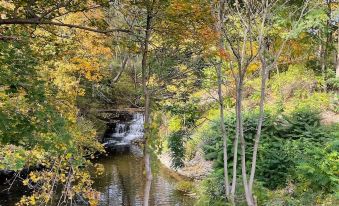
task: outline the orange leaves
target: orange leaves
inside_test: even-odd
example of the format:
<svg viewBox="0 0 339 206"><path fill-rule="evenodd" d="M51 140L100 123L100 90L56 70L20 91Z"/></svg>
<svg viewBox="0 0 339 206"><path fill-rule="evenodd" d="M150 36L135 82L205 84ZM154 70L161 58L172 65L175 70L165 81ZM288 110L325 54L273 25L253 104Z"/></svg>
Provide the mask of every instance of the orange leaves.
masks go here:
<svg viewBox="0 0 339 206"><path fill-rule="evenodd" d="M230 56L228 52L223 49L219 49L218 54L218 56L222 59L226 61L230 59Z"/></svg>
<svg viewBox="0 0 339 206"><path fill-rule="evenodd" d="M172 0L170 6L166 7L165 16L166 16L160 24L162 28L161 29L165 34L166 38L174 38L180 44L193 43L198 43L205 47L216 39L216 35L213 28L212 18L210 12L210 8L208 3L202 3L201 1L195 0L188 1L186 0Z"/></svg>
<svg viewBox="0 0 339 206"><path fill-rule="evenodd" d="M216 42L218 37L217 32L212 28L208 26L202 26L204 27L200 28L197 32L203 42L205 42L205 44L216 44L213 42Z"/></svg>
<svg viewBox="0 0 339 206"><path fill-rule="evenodd" d="M198 16L202 14L202 8L199 4L190 2L183 0L173 0L170 7L173 12L178 13L184 12L185 13L194 13L195 16Z"/></svg>

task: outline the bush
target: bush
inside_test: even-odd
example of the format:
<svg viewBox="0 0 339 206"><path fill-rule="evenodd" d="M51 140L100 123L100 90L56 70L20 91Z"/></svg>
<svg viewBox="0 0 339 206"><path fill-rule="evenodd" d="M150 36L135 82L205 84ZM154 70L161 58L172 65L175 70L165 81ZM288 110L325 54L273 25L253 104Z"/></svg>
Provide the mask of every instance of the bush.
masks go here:
<svg viewBox="0 0 339 206"><path fill-rule="evenodd" d="M188 181L181 181L177 183L175 187L176 190L186 193L192 192L194 190L194 186L192 182Z"/></svg>
<svg viewBox="0 0 339 206"><path fill-rule="evenodd" d="M199 201L205 203L200 205L205 205L208 203L207 205L221 205L225 205L225 201L226 199L224 191L225 191L224 184L223 174L223 170L221 169L217 169L207 178L202 182L202 188L203 198L205 195L204 201Z"/></svg>
<svg viewBox="0 0 339 206"><path fill-rule="evenodd" d="M326 81L326 82L329 89L334 90L338 90L339 88L339 78L334 77L329 79Z"/></svg>
<svg viewBox="0 0 339 206"><path fill-rule="evenodd" d="M184 161L183 163L185 151L184 144L184 140L185 136L183 131L179 131L172 133L168 138L168 145L171 153L172 161L172 167L176 168L183 167L184 165Z"/></svg>
<svg viewBox="0 0 339 206"><path fill-rule="evenodd" d="M303 109L297 110L288 116L282 116L281 118L277 119L275 128L277 131L277 136L282 139L298 139L305 138L310 139L317 142L325 140L328 136L320 125L320 116L319 112L312 110L307 109Z"/></svg>
<svg viewBox="0 0 339 206"><path fill-rule="evenodd" d="M270 104L276 107L273 109L279 108L279 110L284 111L290 113L301 108L306 108L320 110L324 110L328 108L330 103L330 95L327 93L319 92L325 83L322 78L317 77L313 71L307 68L303 65L291 65L286 72L273 76L271 80L268 83L268 89L270 96L270 101L276 104Z"/></svg>
<svg viewBox="0 0 339 206"><path fill-rule="evenodd" d="M339 113L339 96L338 94L334 94L330 101L330 110L331 110L336 113Z"/></svg>
<svg viewBox="0 0 339 206"><path fill-rule="evenodd" d="M295 97L299 98L303 98L308 96L318 88L321 87L322 81L318 78L317 78L313 71L305 69L305 65L291 65L286 72L284 72L279 75L274 76L269 83L273 96L281 97L285 100Z"/></svg>
<svg viewBox="0 0 339 206"><path fill-rule="evenodd" d="M297 162L295 174L302 191L322 191L326 193L333 193L337 192L337 195L339 195L339 170L338 166L339 160L339 139L328 142L325 146L320 145L316 145L312 143L303 143L304 150L302 154L297 157Z"/></svg>
<svg viewBox="0 0 339 206"><path fill-rule="evenodd" d="M265 115L260 146L258 156L256 178L258 182L262 182L264 187L272 189L279 187L285 187L288 179L293 178L294 172L299 156L305 153L303 146L305 144L318 144L326 142L330 137L330 133L323 128L320 124L320 116L318 112L304 109L296 111L289 115L281 115L276 117L269 114ZM204 143L202 147L207 160L214 160L215 171L223 172L223 142L220 133L212 132L213 136L205 137ZM246 113L244 116L244 132L247 145L246 157L249 168L252 155L253 138L255 137L258 115L255 113ZM231 151L228 159L230 172L232 169L233 156L232 152L233 148L232 141L235 135L235 117L233 113L225 118L225 123L229 134L228 151ZM210 123L210 130L219 131L219 123L215 121ZM221 186L223 185L223 181L220 181ZM240 153L238 156L240 162ZM240 176L240 168L238 171ZM223 178L222 174L219 178Z"/></svg>

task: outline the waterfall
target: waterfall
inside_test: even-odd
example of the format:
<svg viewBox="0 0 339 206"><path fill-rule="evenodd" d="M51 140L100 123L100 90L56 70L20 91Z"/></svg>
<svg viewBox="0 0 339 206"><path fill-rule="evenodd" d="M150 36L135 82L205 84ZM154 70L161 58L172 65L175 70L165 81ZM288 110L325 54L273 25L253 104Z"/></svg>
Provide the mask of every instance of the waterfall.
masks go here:
<svg viewBox="0 0 339 206"><path fill-rule="evenodd" d="M111 137L114 138L123 138L126 134L126 127L127 127L125 123L117 123L115 128L115 132L111 134Z"/></svg>
<svg viewBox="0 0 339 206"><path fill-rule="evenodd" d="M128 143L133 140L138 138L142 138L144 134L144 117L142 113L134 113L130 121L126 121L126 122L121 121L118 123L116 123L112 133L107 137L105 138L105 142L113 142L116 144L120 142L121 143Z"/></svg>
<svg viewBox="0 0 339 206"><path fill-rule="evenodd" d="M123 140L129 142L132 140L143 137L144 133L144 117L142 113L136 113L134 114L133 115L133 119L130 124L129 127L129 129L127 133L124 137Z"/></svg>

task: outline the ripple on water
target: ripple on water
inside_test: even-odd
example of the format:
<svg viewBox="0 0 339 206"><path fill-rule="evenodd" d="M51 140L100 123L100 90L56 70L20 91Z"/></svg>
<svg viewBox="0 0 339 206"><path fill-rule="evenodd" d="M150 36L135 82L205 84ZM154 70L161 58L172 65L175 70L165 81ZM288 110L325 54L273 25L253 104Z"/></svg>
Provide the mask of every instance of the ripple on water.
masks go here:
<svg viewBox="0 0 339 206"><path fill-rule="evenodd" d="M131 153L126 154L115 154L112 156L97 161L105 166L105 173L101 176L95 179L94 188L101 192L100 203L101 206L143 206L144 186L146 181L143 172L144 163L142 157L134 155ZM176 180L169 175L157 166L153 170L154 174L152 184L150 198L150 206L192 206L194 202L192 199L182 194L174 189Z"/></svg>

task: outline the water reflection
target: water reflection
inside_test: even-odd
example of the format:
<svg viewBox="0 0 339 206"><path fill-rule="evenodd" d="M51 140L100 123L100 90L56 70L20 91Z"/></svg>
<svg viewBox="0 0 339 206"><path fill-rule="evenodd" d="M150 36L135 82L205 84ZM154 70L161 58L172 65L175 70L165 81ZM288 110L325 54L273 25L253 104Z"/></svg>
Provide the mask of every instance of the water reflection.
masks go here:
<svg viewBox="0 0 339 206"><path fill-rule="evenodd" d="M122 154L118 154L98 160L98 162L104 165L105 169L105 173L101 176L95 179L94 180L94 188L101 192L100 203L101 206L134 206L143 205L143 198L144 188L146 181L144 173L143 175L144 167L144 158L135 151L134 152ZM176 191L174 187L176 180L169 176L164 169L158 167L152 171L155 171L152 182L149 206L178 206L193 205L193 200L190 198Z"/></svg>

